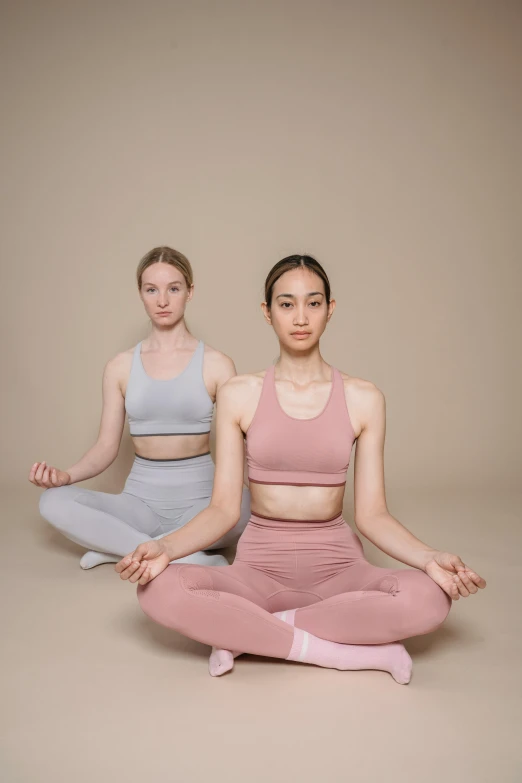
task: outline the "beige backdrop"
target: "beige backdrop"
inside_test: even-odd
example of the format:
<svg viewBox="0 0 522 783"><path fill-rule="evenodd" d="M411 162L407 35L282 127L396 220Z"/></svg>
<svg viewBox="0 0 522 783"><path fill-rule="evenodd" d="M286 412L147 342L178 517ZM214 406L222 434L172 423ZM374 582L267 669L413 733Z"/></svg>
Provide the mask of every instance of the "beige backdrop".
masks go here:
<svg viewBox="0 0 522 783"><path fill-rule="evenodd" d="M520 743L520 526L522 166L522 3L518 0L103 0L3 0L0 8L2 99L2 345L1 554L0 778L11 783L81 783L146 780L332 783L416 780L420 783L519 783L522 779ZM380 671L342 672L247 656L238 657L233 675L211 681L206 670L209 648L160 627L141 614L132 585L120 582L109 565L82 572L78 548L39 518L36 489L25 480L32 461L46 459L64 467L80 456L98 434L101 372L107 359L144 336L148 326L135 289L134 271L141 254L162 242L186 252L195 267L197 288L187 319L195 334L233 356L240 372L264 368L278 356L276 343L259 310L265 274L274 262L291 251L315 253L330 273L338 307L323 344L325 358L347 372L371 379L383 389L388 401L387 481L390 510L423 541L459 554L489 582L486 591L455 604L446 623L435 633L405 642L415 662L413 681L404 689ZM119 490L132 457L128 436L118 462L90 486ZM398 564L364 539L365 554L379 566Z"/></svg>
<svg viewBox="0 0 522 783"><path fill-rule="evenodd" d="M45 459L65 468L95 440L100 412L100 379L105 360L143 338L148 326L135 290L134 273L139 257L154 245L168 243L186 253L196 269L196 295L187 315L193 333L232 356L240 372L263 368L277 356L277 345L259 310L264 276L273 263L288 253L309 251L325 263L339 305L322 347L325 358L347 372L375 381L386 395L388 407L387 486L514 486L520 470L522 372L520 367L522 62L520 1L352 2L43 2L3 2L2 71L7 83L2 104L4 225L2 229L3 417L2 481L23 484L32 461ZM131 456L127 440L118 464L92 485L114 489L120 487Z"/></svg>

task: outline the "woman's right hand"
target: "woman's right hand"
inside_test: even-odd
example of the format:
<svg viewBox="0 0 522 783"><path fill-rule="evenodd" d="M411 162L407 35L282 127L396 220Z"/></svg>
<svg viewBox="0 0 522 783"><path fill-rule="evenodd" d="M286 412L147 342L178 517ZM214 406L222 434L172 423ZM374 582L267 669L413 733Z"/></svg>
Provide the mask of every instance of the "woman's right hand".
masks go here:
<svg viewBox="0 0 522 783"><path fill-rule="evenodd" d="M45 461L40 463L34 463L29 474L29 481L37 486L44 488L60 487L71 483L71 478L70 474L50 466L49 467Z"/></svg>
<svg viewBox="0 0 522 783"><path fill-rule="evenodd" d="M122 580L128 580L132 583L139 582L140 585L145 585L160 574L169 565L169 557L167 553L165 544L161 543L161 539L147 542L138 546L134 552L126 556L115 565L115 569Z"/></svg>

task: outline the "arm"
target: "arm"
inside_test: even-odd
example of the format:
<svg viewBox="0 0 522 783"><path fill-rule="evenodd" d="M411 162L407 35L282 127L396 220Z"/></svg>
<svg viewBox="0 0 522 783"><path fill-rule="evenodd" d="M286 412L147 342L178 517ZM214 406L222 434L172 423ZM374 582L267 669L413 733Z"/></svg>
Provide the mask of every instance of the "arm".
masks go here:
<svg viewBox="0 0 522 783"><path fill-rule="evenodd" d="M205 384L211 398L215 400L220 389L229 379L237 375L236 369L234 363L231 358L217 350L206 346L205 359L203 372Z"/></svg>
<svg viewBox="0 0 522 783"><path fill-rule="evenodd" d="M243 477L243 434L239 423L241 385L234 380L223 386L218 393L216 425L217 432L216 469L210 505L180 529L157 540L140 545L132 554L125 557L115 566L121 578L144 584L160 574L171 560L175 560L204 549L219 539L237 523L240 517Z"/></svg>
<svg viewBox="0 0 522 783"><path fill-rule="evenodd" d="M225 385L231 378L236 376L237 374L236 368L231 358L223 354L219 363L218 371L216 375L216 396L221 388L221 387Z"/></svg>
<svg viewBox="0 0 522 783"><path fill-rule="evenodd" d="M380 390L372 385L360 392L360 402L362 425L362 431L357 441L354 472L355 522L357 527L370 541L387 554L404 563L423 570L426 564L432 557L435 550L422 542L411 533L396 519L388 511L385 494L384 469L384 447L386 422L385 399Z"/></svg>
<svg viewBox="0 0 522 783"><path fill-rule="evenodd" d="M404 563L423 570L456 601L461 596L466 597L487 585L485 580L466 566L459 556L437 550L423 543L389 513L385 496L384 471L384 448L386 420L385 401L383 394L372 384L360 391L362 430L357 443L355 465L355 522L357 527L370 541L387 554Z"/></svg>
<svg viewBox="0 0 522 783"><path fill-rule="evenodd" d="M101 421L97 440L95 444L80 460L67 470L71 478L70 483L75 483L98 475L108 468L114 461L118 454L124 427L125 415L125 407L124 398L121 388L121 363L118 356L107 363L104 371L102 386L103 403Z"/></svg>
<svg viewBox="0 0 522 783"><path fill-rule="evenodd" d="M243 473L243 435L239 424L238 401L238 386L230 384L221 388L217 397L216 436L216 469L210 505L180 529L162 538L170 561L204 549L222 537L238 523L240 516Z"/></svg>
<svg viewBox="0 0 522 783"><path fill-rule="evenodd" d="M104 371L102 388L103 396L103 404L101 421L98 437L96 442L79 461L65 471L59 471L45 463L35 463L31 470L29 480L41 487L50 487L79 482L100 474L114 462L118 454L124 425L125 414L124 399L121 387L121 362L119 356L107 363Z"/></svg>
<svg viewBox="0 0 522 783"><path fill-rule="evenodd" d="M216 398L220 390L229 380L237 375L237 371L234 363L232 359L224 354L220 353L218 354L219 360L217 363L214 383L215 381L215 394ZM246 446L243 438L243 487L248 487L245 470L246 466L245 460L246 454Z"/></svg>

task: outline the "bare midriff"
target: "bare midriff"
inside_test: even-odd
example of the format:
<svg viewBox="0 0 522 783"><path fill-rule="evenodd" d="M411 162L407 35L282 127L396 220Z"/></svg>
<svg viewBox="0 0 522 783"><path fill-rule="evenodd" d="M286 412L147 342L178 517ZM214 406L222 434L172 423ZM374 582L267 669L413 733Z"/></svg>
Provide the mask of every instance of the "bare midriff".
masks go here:
<svg viewBox="0 0 522 783"><path fill-rule="evenodd" d="M153 435L133 438L134 449L136 454L147 459L156 460L171 460L194 457L208 453L210 449L210 434L204 434L174 435Z"/></svg>
<svg viewBox="0 0 522 783"><path fill-rule="evenodd" d="M261 484L250 482L251 504L252 513L276 519L313 520L329 520L342 513L343 499L345 486L298 486Z"/></svg>

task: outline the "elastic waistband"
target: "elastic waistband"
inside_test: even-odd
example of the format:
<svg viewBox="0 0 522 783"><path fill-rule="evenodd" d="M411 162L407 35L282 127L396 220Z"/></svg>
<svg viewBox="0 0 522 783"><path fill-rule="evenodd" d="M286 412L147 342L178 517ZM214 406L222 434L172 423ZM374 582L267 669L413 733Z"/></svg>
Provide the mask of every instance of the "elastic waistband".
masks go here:
<svg viewBox="0 0 522 783"><path fill-rule="evenodd" d="M132 438L147 437L163 437L180 436L193 435L210 434L210 430L185 432L145 432L141 433L134 430L130 430L130 435Z"/></svg>
<svg viewBox="0 0 522 783"><path fill-rule="evenodd" d="M267 517L252 511L251 516L250 523L258 527L277 529L307 530L323 528L331 528L347 524L342 516L342 512L329 519L324 520L284 519Z"/></svg>
<svg viewBox="0 0 522 783"><path fill-rule="evenodd" d="M202 454L191 457L168 459L152 459L135 454L134 464L152 467L154 466L161 467L175 467L188 466L212 462L211 452L209 451Z"/></svg>

